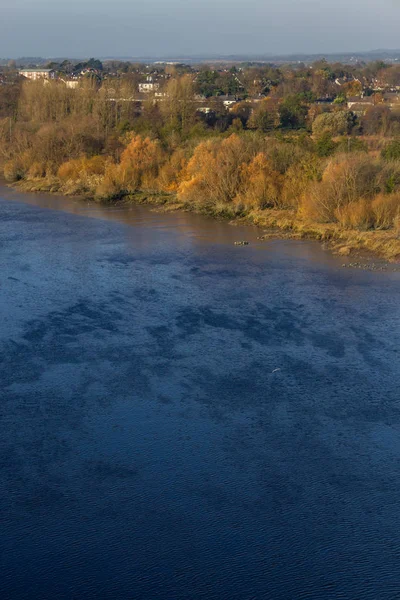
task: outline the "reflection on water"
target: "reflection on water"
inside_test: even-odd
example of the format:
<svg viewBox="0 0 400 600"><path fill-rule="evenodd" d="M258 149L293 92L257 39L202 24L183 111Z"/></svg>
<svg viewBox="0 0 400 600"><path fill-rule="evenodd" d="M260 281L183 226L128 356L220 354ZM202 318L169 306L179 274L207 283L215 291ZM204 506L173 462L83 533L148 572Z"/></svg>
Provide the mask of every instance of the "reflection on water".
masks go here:
<svg viewBox="0 0 400 600"><path fill-rule="evenodd" d="M0 305L2 320L0 331L0 509L3 530L0 539L0 597L9 600L29 599L250 600L327 599L394 599L399 597L400 563L399 490L400 274L342 270L341 262L314 243L282 241L259 242L257 229L233 226L188 213L160 214L145 207L107 208L75 200L0 190ZM249 247L234 247L236 239L249 239Z"/></svg>
<svg viewBox="0 0 400 600"><path fill-rule="evenodd" d="M141 205L133 205L129 206L122 204L110 206L95 203L84 199L45 194L23 194L13 189L0 186L0 194L3 199L19 201L42 208L67 212L79 216L110 221L115 221L137 228L135 232L135 242L146 244L146 238L154 239L154 234L158 235L160 231L174 229L174 235L179 238L185 237L187 242L191 237L194 244L210 243L223 244L233 244L235 241L245 239L250 241L253 249L264 251L272 245L280 245L280 255L288 254L289 258L292 254L295 246L297 258L308 260L315 260L329 263L338 266L349 259L330 256L329 252L324 252L320 244L312 242L285 242L281 240L261 241L256 239L264 231L260 228L236 224L230 225L226 222L213 219L213 218L182 211L167 213ZM249 248L238 247L235 254L249 252Z"/></svg>

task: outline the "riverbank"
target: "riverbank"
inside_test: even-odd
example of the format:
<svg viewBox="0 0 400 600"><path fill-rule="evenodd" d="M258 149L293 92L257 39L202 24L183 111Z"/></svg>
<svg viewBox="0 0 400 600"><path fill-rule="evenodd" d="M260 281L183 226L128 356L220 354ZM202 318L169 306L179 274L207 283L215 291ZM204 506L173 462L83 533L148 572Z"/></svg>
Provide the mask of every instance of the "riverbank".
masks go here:
<svg viewBox="0 0 400 600"><path fill-rule="evenodd" d="M166 212L181 210L209 216L222 220L228 220L232 225L239 224L245 224L254 225L265 230L260 239L280 238L317 240L327 245L332 252L340 256L353 257L357 259L378 257L392 263L400 263L400 237L392 230L374 230L362 231L350 229L344 229L337 224L331 223L317 223L300 218L294 209L283 210L271 209L253 209L246 212L239 212L230 206L225 204L190 203L179 201L176 195L172 193L149 194L141 192L112 200L102 201L107 204L119 202L151 205L155 210ZM74 191L60 185L57 179L52 180L36 179L28 180L26 179L12 185L23 192L40 192L61 194L67 196L77 195ZM99 202L91 193L77 194L89 201Z"/></svg>

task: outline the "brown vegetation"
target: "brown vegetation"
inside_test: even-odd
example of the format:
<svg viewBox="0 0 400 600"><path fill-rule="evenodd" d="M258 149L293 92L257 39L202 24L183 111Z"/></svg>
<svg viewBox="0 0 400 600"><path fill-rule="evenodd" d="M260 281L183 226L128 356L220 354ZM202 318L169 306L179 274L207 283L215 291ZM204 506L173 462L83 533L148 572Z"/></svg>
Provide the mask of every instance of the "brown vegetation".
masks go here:
<svg viewBox="0 0 400 600"><path fill-rule="evenodd" d="M333 135L349 134L354 123L348 111L312 114L290 97L282 100L277 96L262 101L250 115L246 104L237 106L225 131L206 126L193 108L193 80L187 75L168 82L166 99L158 105L150 101L138 113L134 103L118 103L117 96L130 91L104 85L100 89L91 81L84 82L78 90L71 90L60 84L29 83L23 85L18 106L18 117L12 122L0 121L0 151L5 162L4 175L9 182L32 182L36 189L41 187L68 194L86 194L96 199L107 200L140 194L158 195L182 206L211 213L243 216L260 224L278 226L305 235L339 240L352 239L353 244L377 249L391 258L400 257L400 160L400 145L375 140L371 149L354 136L331 140ZM313 119L313 135L306 131L283 134L273 132L280 118L289 119L289 111L299 120ZM392 117L379 107L374 107L365 114L365 127L375 132L387 131Z"/></svg>

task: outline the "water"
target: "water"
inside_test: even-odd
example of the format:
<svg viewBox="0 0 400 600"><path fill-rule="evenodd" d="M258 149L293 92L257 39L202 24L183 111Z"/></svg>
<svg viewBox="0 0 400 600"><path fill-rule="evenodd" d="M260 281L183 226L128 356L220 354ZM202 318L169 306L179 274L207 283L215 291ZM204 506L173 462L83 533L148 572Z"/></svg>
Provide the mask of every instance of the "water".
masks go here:
<svg viewBox="0 0 400 600"><path fill-rule="evenodd" d="M143 207L107 209L72 200L21 194L0 189L0 385L0 600L195 600L400 599L400 361L400 274L343 269L339 261L314 243L287 241L256 242L257 231L183 213L160 214ZM248 247L234 247L234 240L249 239Z"/></svg>

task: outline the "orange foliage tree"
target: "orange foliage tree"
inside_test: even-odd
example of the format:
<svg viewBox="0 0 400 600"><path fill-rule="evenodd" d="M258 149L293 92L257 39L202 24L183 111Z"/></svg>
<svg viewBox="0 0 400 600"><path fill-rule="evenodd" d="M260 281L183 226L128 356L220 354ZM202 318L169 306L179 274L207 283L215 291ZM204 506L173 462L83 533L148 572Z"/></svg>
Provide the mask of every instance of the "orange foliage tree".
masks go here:
<svg viewBox="0 0 400 600"><path fill-rule="evenodd" d="M227 203L233 201L240 190L241 182L241 167L248 157L248 152L245 142L237 134L233 134L225 139L213 139L200 143L196 148L192 157L189 161L186 170L185 177L178 189L178 197L186 201L196 201L200 200L215 204L220 202Z"/></svg>
<svg viewBox="0 0 400 600"><path fill-rule="evenodd" d="M259 153L254 157L250 163L242 165L241 175L242 179L241 183L242 191L238 196L236 200L242 203L245 207L258 208L274 207L277 208L280 206L281 192L283 180L283 176L273 169L270 162L263 153Z"/></svg>
<svg viewBox="0 0 400 600"><path fill-rule="evenodd" d="M134 192L143 189L155 188L155 183L158 173L158 169L162 160L162 153L158 142L154 141L147 137L143 138L139 135L134 135L121 156L121 161L117 168L117 177L122 189L128 192Z"/></svg>
<svg viewBox="0 0 400 600"><path fill-rule="evenodd" d="M188 160L186 156L186 152L183 148L179 148L174 151L167 161L160 167L158 178L158 186L161 191L169 193L177 192L182 179L183 179Z"/></svg>
<svg viewBox="0 0 400 600"><path fill-rule="evenodd" d="M220 203L234 203L237 208L252 208L279 207L283 177L273 168L272 163L263 152L261 152L251 138L247 139L236 134L232 134L229 138L208 140L198 145L187 165L183 180L178 189L179 198L186 201L200 201L216 205Z"/></svg>

